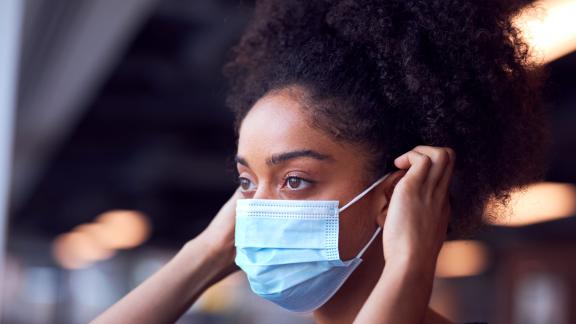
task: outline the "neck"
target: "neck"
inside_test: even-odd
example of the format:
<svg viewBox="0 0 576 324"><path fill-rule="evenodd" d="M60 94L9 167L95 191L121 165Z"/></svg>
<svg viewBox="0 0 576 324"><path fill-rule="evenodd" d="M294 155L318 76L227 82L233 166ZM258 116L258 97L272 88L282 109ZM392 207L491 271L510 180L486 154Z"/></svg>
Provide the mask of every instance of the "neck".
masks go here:
<svg viewBox="0 0 576 324"><path fill-rule="evenodd" d="M381 234L379 234L363 256L363 261L355 270L348 279L330 300L316 311L314 311L314 317L317 324L337 324L352 323L354 319L373 289L381 275L384 265Z"/></svg>

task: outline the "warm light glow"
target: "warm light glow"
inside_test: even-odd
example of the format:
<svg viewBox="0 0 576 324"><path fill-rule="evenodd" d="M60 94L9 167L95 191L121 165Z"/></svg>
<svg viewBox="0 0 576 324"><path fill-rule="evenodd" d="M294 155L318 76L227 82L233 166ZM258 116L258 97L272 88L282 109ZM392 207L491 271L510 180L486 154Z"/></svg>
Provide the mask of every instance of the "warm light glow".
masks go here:
<svg viewBox="0 0 576 324"><path fill-rule="evenodd" d="M101 214L97 219L96 223L100 227L95 227L91 229L92 233L97 237L99 242L104 246L115 249L124 249L136 247L148 239L150 232L150 224L147 217L144 214L137 211L125 210L115 210Z"/></svg>
<svg viewBox="0 0 576 324"><path fill-rule="evenodd" d="M576 50L576 0L544 0L536 2L535 7L524 11L515 21L516 25L522 30L525 39L530 45L537 61L544 63L549 62Z"/></svg>
<svg viewBox="0 0 576 324"><path fill-rule="evenodd" d="M210 287L203 293L195 304L193 309L205 313L221 314L238 308L239 301L238 296L235 296L235 292L241 289L245 281L244 275L240 272L236 272Z"/></svg>
<svg viewBox="0 0 576 324"><path fill-rule="evenodd" d="M531 185L525 190L513 193L510 203L511 215L508 217L501 217L490 223L494 225L507 226L513 227L522 226L572 216L576 214L576 186L571 184L542 182Z"/></svg>
<svg viewBox="0 0 576 324"><path fill-rule="evenodd" d="M60 235L54 240L52 249L53 255L57 262L63 267L69 269L77 269L86 267L92 264L93 262L111 257L114 253L114 251L103 248L89 235L83 232L73 232Z"/></svg>
<svg viewBox="0 0 576 324"><path fill-rule="evenodd" d="M146 216L140 212L127 210L115 210L101 214L95 223L83 224L76 227L72 232L60 235L54 240L52 249L54 257L61 266L68 269L77 269L89 266L94 262L109 258L115 254L115 249L123 249L135 247L141 244L149 237L150 231L150 224Z"/></svg>
<svg viewBox="0 0 576 324"><path fill-rule="evenodd" d="M89 223L87 224L82 224L74 228L72 232L77 232L83 234L87 236L92 240L93 244L102 250L106 251L110 251L109 256L110 257L115 253L113 247L103 243L105 241L107 229L105 225L98 223ZM97 260L102 260L101 258Z"/></svg>
<svg viewBox="0 0 576 324"><path fill-rule="evenodd" d="M486 247L482 242L467 240L459 240L457 241L449 241L445 242L441 250L437 261L436 276L444 278L455 277L473 276L481 273L487 268L488 252Z"/></svg>

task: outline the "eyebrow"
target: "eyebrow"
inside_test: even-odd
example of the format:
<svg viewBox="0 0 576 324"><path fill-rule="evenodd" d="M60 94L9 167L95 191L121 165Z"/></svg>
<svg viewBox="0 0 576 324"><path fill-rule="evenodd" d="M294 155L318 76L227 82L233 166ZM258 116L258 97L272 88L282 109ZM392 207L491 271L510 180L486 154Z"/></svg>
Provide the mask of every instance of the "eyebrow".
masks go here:
<svg viewBox="0 0 576 324"><path fill-rule="evenodd" d="M312 150L294 150L296 151L291 151L272 155L266 160L266 164L269 166L277 165L287 161L299 158L310 158L315 159L321 161L329 160L333 160L333 157L329 155L320 153L316 151ZM240 156L235 156L235 162L249 167L248 163L244 158Z"/></svg>

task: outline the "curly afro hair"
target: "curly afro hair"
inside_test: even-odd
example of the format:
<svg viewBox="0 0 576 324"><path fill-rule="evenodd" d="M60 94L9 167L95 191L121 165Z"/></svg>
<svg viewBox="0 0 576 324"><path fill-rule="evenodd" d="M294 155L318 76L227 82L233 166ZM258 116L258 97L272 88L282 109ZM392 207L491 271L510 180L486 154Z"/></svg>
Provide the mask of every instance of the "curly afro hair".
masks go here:
<svg viewBox="0 0 576 324"><path fill-rule="evenodd" d="M231 50L222 71L230 83L226 104L236 113L236 129L256 101L269 92L297 85L306 90L302 101L311 122L337 139L362 145L368 149L372 162L369 170L374 178L392 169L394 158L418 145L445 146L453 148L457 157L450 191L452 214L448 235L452 238L469 236L481 227L483 217L499 217L497 209L488 208L494 201L503 207L510 201L510 191L544 178L549 134L541 92L545 73L542 68L532 63L529 49L512 20L527 4L513 1L417 0L264 0L256 2L252 19L240 40Z"/></svg>

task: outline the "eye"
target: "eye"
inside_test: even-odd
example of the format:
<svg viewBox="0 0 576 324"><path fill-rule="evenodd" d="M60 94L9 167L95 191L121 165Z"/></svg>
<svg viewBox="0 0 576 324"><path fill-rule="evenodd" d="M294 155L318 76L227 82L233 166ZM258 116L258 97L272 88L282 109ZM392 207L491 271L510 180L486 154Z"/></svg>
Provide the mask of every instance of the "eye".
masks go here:
<svg viewBox="0 0 576 324"><path fill-rule="evenodd" d="M311 185L311 181L306 180L302 178L298 177L290 176L292 177L287 177L284 184L288 189L293 190L301 190L306 188L310 186Z"/></svg>
<svg viewBox="0 0 576 324"><path fill-rule="evenodd" d="M239 177L238 179L240 187L242 191L251 191L255 190L255 185L250 179L243 177Z"/></svg>

